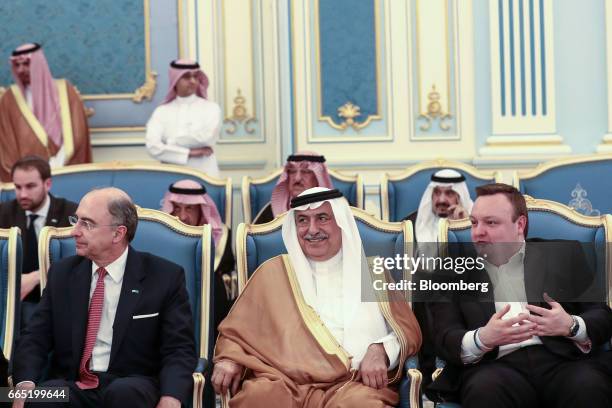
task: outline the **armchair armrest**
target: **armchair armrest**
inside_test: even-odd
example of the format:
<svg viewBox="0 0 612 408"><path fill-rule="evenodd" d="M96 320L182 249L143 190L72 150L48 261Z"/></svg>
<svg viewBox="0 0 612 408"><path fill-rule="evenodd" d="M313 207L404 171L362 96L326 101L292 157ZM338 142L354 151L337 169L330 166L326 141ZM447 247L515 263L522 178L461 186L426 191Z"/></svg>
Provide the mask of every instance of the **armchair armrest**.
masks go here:
<svg viewBox="0 0 612 408"><path fill-rule="evenodd" d="M205 358L199 358L198 362L193 374L193 378L194 384L193 393L192 408L203 408L203 394L205 382L204 374L208 368L208 360Z"/></svg>
<svg viewBox="0 0 612 408"><path fill-rule="evenodd" d="M209 367L209 363L207 359L205 358L199 358L198 361L197 365L194 371L196 373L206 373Z"/></svg>
<svg viewBox="0 0 612 408"><path fill-rule="evenodd" d="M438 357L436 357L435 364L436 369L435 370L432 374L432 379L434 382L437 378L442 372L446 364L446 362L442 359Z"/></svg>
<svg viewBox="0 0 612 408"><path fill-rule="evenodd" d="M400 401L399 408L419 408L422 406L421 389L422 375L418 368L418 359L416 356L412 356L405 362L405 369L406 375L401 381L399 387Z"/></svg>

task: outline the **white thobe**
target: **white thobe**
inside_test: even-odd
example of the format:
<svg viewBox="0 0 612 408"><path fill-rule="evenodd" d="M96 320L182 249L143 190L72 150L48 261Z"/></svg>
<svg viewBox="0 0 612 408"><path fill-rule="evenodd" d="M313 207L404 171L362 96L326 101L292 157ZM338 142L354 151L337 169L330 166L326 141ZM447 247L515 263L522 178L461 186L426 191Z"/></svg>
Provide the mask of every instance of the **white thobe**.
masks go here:
<svg viewBox="0 0 612 408"><path fill-rule="evenodd" d="M162 162L189 166L214 177L219 177L219 171L216 157L214 153L207 157L189 157L189 152L191 148L208 146L214 149L216 143L219 137L222 116L220 107L215 103L194 95L187 97L177 97L170 102L157 107L147 124L146 145L148 150L151 155Z"/></svg>
<svg viewBox="0 0 612 408"><path fill-rule="evenodd" d="M310 261L313 271L313 277L316 294L316 304L312 305L322 321L334 337L335 337L339 344L343 344L344 340L344 318L342 270L342 251L327 261L320 262ZM390 363L389 368L391 369L397 367L400 348L399 341L395 333L387 327L389 334L373 343L382 343ZM360 367L352 367L357 369Z"/></svg>

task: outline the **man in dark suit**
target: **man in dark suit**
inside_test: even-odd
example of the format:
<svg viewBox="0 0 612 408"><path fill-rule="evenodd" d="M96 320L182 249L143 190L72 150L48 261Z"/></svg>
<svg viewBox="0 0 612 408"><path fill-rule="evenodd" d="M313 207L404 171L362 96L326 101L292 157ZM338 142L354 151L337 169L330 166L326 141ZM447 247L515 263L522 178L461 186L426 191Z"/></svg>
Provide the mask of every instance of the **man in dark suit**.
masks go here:
<svg viewBox="0 0 612 408"><path fill-rule="evenodd" d="M447 361L447 366L430 387L432 394L448 399L458 399L464 407L497 407L612 407L612 377L601 346L610 340L612 333L611 310L602 302L576 302L576 296L583 294L593 279L584 279L587 264L579 244L560 246L566 250L553 250L560 245L539 245L525 241L528 224L526 203L522 195L513 187L502 184L490 184L477 188L477 199L471 213L473 243L479 255L487 254L481 276L494 290L483 298L478 299L466 294L454 294L449 302L429 303L437 354Z"/></svg>
<svg viewBox="0 0 612 408"><path fill-rule="evenodd" d="M197 363L192 317L186 289L184 273L181 267L151 254L136 251L128 245L135 235L138 218L135 207L128 195L114 187L89 192L81 201L72 222L77 255L54 263L49 270L49 280L37 309L17 346L13 368L13 378L18 388L31 388L40 381L49 353L53 351L48 380L41 386L68 386L70 391L70 405L76 407L178 407L189 402L192 389L192 375Z"/></svg>
<svg viewBox="0 0 612 408"><path fill-rule="evenodd" d="M21 298L24 302L22 309L22 322L24 323L28 320L40 298L40 291L39 287L40 277L38 262L37 242L40 231L44 226L64 227L69 226L68 217L74 214L77 208L77 204L62 198L57 198L49 193L52 183L50 166L47 161L37 156L26 156L15 162L11 170L11 177L15 187L16 199L0 204L0 228L7 228L15 226L20 227L23 246L23 263L21 283Z"/></svg>

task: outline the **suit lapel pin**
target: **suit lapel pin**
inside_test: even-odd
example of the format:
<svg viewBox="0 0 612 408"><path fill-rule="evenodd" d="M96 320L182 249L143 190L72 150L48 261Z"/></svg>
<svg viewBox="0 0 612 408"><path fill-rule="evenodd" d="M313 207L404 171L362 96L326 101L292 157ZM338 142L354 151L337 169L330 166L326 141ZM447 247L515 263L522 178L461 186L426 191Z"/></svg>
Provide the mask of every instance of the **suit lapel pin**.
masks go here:
<svg viewBox="0 0 612 408"><path fill-rule="evenodd" d="M58 220L54 218L52 220L51 218L51 223L56 224L58 223Z"/></svg>
<svg viewBox="0 0 612 408"><path fill-rule="evenodd" d="M139 290L137 289L133 289L130 291L134 294L139 294Z"/></svg>

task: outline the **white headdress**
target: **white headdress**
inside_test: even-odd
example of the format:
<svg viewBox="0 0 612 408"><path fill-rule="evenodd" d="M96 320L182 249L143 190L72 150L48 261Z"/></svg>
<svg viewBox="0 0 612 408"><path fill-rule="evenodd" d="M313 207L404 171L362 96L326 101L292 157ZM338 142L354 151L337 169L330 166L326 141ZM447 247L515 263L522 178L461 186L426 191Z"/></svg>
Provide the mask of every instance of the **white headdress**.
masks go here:
<svg viewBox="0 0 612 408"><path fill-rule="evenodd" d="M432 174L430 183L423 194L419 205L415 227L417 240L421 243L434 243L438 241L438 225L440 218L433 212L432 203L432 195L434 188L438 186L445 187L449 187L459 195L460 205L470 214L473 204L463 175L455 170L449 169L443 169Z"/></svg>
<svg viewBox="0 0 612 408"><path fill-rule="evenodd" d="M306 302L316 309L316 292L313 277L313 270L298 241L295 219L295 211L301 211L309 209L316 209L326 202L330 203L335 219L342 232L342 292L344 323L344 337L342 341L343 348L353 356L352 365L354 369L358 367L366 352L369 345L385 336L388 332L384 318L376 302L370 302L362 301L362 280L371 282L367 263L357 225L346 200L338 191L322 187L316 187L304 191L298 197L304 205L300 205L300 201L294 199L298 206L289 210L282 227L282 236ZM364 274L369 278L364 280Z"/></svg>

